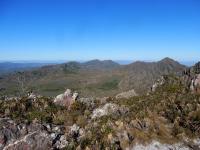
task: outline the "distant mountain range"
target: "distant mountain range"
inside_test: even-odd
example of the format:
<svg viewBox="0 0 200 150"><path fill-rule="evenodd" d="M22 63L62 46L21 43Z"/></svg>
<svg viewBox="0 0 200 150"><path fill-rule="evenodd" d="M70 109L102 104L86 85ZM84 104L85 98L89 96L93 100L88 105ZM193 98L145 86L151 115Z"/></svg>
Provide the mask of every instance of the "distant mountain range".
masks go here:
<svg viewBox="0 0 200 150"><path fill-rule="evenodd" d="M43 66L51 64L49 63L22 63L6 62L1 62L0 65L0 74L10 73L16 71L21 71L30 69L35 68L37 68Z"/></svg>
<svg viewBox="0 0 200 150"><path fill-rule="evenodd" d="M48 65L57 64L62 64L66 62L67 61L62 60L58 61L0 61L0 74L2 74L11 73L15 71L22 71L31 69L36 68L37 68ZM79 63L86 64L84 65L88 68L98 67L98 64L100 69L103 65L104 66L108 68L115 66L116 67L120 65L127 65L133 63L133 61L129 60L117 60L113 61L109 60L102 61L95 59L96 60L86 61L77 61L77 63ZM182 61L179 63L186 65L186 66L190 66L194 65L196 61ZM143 61L146 62L154 62L152 61ZM71 63L71 61L69 61L67 62ZM111 65L112 66L107 66L107 65ZM89 65L92 64L92 66Z"/></svg>
<svg viewBox="0 0 200 150"><path fill-rule="evenodd" d="M145 62L139 61L126 65L121 65L111 60L106 60L102 61L98 60L93 60L86 62L81 63L79 62L71 62L60 64L51 65L43 66L45 64L32 64L21 66L19 70L24 69L29 69L21 73L10 73L9 75L5 75L1 76L0 81L0 89L2 89L0 92L1 95L10 94L14 94L18 92L20 84L18 79L24 79L20 82L24 82L23 85L27 89L32 89L35 91L44 95L56 95L63 91L65 88L69 88L77 90L83 95L87 96L88 94L92 96L111 96L117 93L132 89L135 89L136 93L143 94L150 88L154 81L162 75L169 74L177 74L181 72L187 67L169 58L165 58L160 61L156 62ZM13 70L16 70L16 67L13 67Z"/></svg>

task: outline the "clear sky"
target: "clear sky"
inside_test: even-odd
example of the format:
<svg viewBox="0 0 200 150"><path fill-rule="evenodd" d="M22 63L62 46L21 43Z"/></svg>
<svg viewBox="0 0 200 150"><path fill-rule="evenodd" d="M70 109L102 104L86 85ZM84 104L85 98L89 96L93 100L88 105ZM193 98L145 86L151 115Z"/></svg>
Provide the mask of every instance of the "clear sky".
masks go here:
<svg viewBox="0 0 200 150"><path fill-rule="evenodd" d="M156 60L167 56L179 60L199 60L200 56L200 0L0 0L0 60L87 60L96 58L101 59L126 60Z"/></svg>

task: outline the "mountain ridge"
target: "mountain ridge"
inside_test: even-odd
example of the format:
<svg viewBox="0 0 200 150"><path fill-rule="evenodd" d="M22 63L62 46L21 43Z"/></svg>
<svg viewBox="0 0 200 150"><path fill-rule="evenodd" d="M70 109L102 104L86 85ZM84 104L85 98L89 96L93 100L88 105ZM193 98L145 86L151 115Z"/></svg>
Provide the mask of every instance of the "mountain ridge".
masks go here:
<svg viewBox="0 0 200 150"><path fill-rule="evenodd" d="M52 65L45 66L31 70L25 71L24 70L23 75L26 79L24 85L28 84L27 85L27 89L32 89L41 92L45 95L50 95L54 96L66 88L77 89L84 95L90 94L96 96L111 96L117 93L122 92L128 90L135 89L136 93L143 94L148 90L155 80L161 76L161 75L181 72L187 67L171 59L167 58L160 61L154 62L147 62L137 61L128 65L121 65L111 60L105 60L101 61L96 59L86 62L81 63L72 61L67 63ZM4 95L8 91L13 91L10 93L14 93L18 90L19 86L16 82L16 78L20 75L16 73L15 73L5 76L0 81L1 88L6 89ZM5 82L9 80L9 83Z"/></svg>

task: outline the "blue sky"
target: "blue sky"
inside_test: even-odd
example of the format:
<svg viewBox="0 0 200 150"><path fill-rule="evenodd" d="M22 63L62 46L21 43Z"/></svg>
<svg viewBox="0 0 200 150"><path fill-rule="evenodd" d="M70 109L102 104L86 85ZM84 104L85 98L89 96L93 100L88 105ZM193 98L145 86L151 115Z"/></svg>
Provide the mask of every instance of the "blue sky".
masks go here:
<svg viewBox="0 0 200 150"><path fill-rule="evenodd" d="M181 61L199 60L200 54L200 0L0 0L0 60L87 60L96 58L101 59L126 60L157 60L167 56Z"/></svg>

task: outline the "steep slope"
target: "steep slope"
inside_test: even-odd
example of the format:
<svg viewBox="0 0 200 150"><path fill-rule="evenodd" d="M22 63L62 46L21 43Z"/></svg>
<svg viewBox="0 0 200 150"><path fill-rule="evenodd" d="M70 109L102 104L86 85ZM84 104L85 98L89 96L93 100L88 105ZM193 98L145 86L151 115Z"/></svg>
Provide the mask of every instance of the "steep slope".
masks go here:
<svg viewBox="0 0 200 150"><path fill-rule="evenodd" d="M121 81L119 85L120 89L128 90L129 89L135 89L137 93L145 93L150 88L154 81L160 77L160 76L170 74L179 74L187 67L185 66L180 64L176 61L173 60L169 58L165 58L160 61L156 62L142 62L138 61L126 66L123 69L122 67L122 72L125 72L125 76Z"/></svg>

